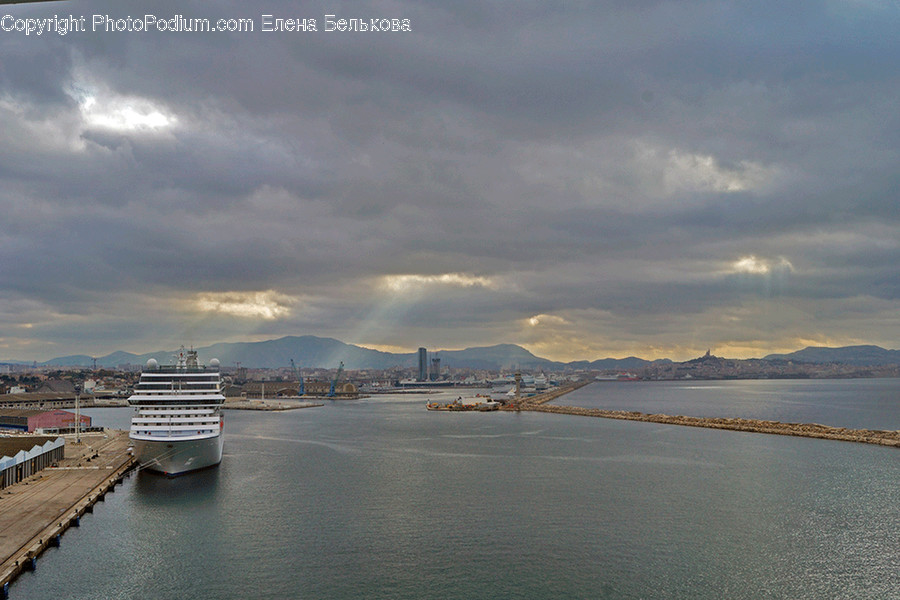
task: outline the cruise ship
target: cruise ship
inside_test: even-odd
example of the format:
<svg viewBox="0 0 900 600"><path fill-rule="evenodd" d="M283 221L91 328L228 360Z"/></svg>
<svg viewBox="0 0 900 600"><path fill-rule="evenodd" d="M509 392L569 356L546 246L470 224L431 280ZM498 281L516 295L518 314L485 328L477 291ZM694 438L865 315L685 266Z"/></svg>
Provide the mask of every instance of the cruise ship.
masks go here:
<svg viewBox="0 0 900 600"><path fill-rule="evenodd" d="M209 367L199 366L195 350L185 351L183 346L176 356L175 365L160 366L155 359L149 359L128 402L134 407L129 436L137 459L141 467L172 476L220 464L223 452L223 420L220 409L225 399L217 359L211 359Z"/></svg>

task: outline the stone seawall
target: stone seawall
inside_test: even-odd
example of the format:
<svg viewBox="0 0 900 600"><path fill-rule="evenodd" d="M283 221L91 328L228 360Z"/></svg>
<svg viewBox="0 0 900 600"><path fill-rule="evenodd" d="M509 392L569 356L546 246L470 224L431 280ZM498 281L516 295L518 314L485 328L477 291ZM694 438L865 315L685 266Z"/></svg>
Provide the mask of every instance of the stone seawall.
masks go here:
<svg viewBox="0 0 900 600"><path fill-rule="evenodd" d="M624 420L640 421L664 424L781 435L805 437L900 447L900 431L894 431L840 428L817 424L789 423L753 419L676 416L661 414L651 414L629 411L620 411L529 403L524 403L519 408L520 410Z"/></svg>

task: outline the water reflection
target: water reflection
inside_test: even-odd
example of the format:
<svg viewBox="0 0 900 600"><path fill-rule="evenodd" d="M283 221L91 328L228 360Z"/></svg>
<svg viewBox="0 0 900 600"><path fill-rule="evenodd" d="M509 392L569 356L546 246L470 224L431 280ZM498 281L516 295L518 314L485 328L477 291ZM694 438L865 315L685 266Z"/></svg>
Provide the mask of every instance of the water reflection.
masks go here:
<svg viewBox="0 0 900 600"><path fill-rule="evenodd" d="M170 477L147 470L142 470L136 477L136 489L135 500L139 505L156 507L175 506L182 508L189 506L204 505L210 503L218 493L220 477L220 467L205 469L175 477Z"/></svg>

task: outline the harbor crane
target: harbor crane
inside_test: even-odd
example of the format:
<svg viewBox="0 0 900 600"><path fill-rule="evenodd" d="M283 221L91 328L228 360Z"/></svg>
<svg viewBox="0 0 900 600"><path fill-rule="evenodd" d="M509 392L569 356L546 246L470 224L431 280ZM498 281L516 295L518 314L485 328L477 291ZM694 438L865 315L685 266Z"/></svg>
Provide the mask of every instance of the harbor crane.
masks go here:
<svg viewBox="0 0 900 600"><path fill-rule="evenodd" d="M333 380L332 379L330 390L327 397L332 398L335 396L335 388L337 383L344 368L344 363L341 361L337 370L337 372Z"/></svg>
<svg viewBox="0 0 900 600"><path fill-rule="evenodd" d="M296 367L294 359L290 359L291 367L295 374L298 380L299 384L298 392L298 396L305 396L305 389L304 382L300 369Z"/></svg>

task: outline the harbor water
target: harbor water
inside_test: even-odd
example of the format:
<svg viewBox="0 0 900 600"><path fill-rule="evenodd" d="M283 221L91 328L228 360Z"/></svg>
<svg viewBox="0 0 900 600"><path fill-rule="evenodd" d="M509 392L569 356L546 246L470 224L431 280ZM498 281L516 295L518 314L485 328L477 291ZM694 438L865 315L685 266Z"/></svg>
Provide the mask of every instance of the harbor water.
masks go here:
<svg viewBox="0 0 900 600"><path fill-rule="evenodd" d="M142 472L132 476L38 561L36 572L22 575L9 590L13 600L187 598L196 600L262 598L356 599L587 598L894 598L900 591L900 513L896 504L900 459L897 449L852 443L538 413L453 413L425 411L426 399L447 400L439 395L409 395L331 402L322 407L277 413L226 411L225 456L219 468L171 479ZM900 380L815 381L679 382L598 382L559 399L555 403L694 416L742 417L900 430ZM95 423L125 429L131 412L125 409L88 410Z"/></svg>

